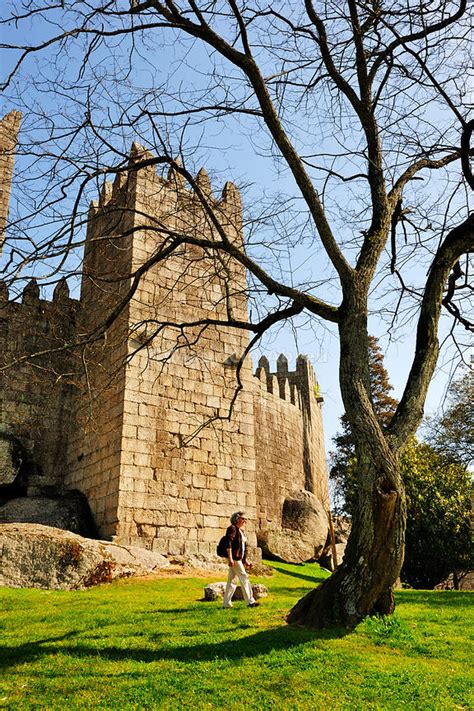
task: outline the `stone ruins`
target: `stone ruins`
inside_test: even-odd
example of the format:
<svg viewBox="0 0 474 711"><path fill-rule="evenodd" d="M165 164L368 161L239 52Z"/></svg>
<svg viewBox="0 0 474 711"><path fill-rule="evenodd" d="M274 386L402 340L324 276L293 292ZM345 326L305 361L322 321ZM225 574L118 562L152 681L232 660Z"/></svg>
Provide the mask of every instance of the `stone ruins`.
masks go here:
<svg viewBox="0 0 474 711"><path fill-rule="evenodd" d="M237 363L249 343L247 330L208 322L231 317L236 321L247 320L246 271L239 263L194 244L183 244L164 260L161 255L175 235L184 232L199 239L215 234L216 226L201 202L175 169L163 180L153 166L133 168L148 155L140 146L133 144L128 169L117 173L114 183L105 182L98 201L90 205L84 255L80 300L71 298L65 278L57 283L52 300L41 299L38 284L33 280L25 287L21 300L9 300L8 288L0 281L0 366L9 366L0 372L0 521L28 521L28 501L37 500L40 512L32 520L40 524L44 502L77 489L86 497L100 537L170 555L211 555L234 510L246 510L249 543L256 547L266 536L284 534L283 508L299 492L306 492L325 514L329 507L320 393L309 359L300 355L293 370L281 354L274 368L262 357L254 374L249 357L238 372ZM213 195L208 175L201 169L195 181L212 206L227 239L243 246L242 209L238 189L228 181L219 199ZM0 248L6 223L16 141L21 116L13 111L0 122ZM299 535L297 525L289 538ZM242 387L235 399L238 380Z"/></svg>

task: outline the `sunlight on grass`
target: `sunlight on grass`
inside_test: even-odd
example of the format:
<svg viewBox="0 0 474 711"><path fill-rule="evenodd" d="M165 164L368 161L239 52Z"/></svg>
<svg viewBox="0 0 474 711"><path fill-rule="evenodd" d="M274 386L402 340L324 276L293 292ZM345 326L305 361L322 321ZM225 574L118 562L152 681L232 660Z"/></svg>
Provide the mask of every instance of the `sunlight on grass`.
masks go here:
<svg viewBox="0 0 474 711"><path fill-rule="evenodd" d="M342 630L327 630L317 633L286 626L285 615L297 599L328 576L316 565L294 566L274 562L275 576L262 580L271 592L258 609L249 610L240 602L231 610L223 610L218 603L202 603L204 585L220 576L207 579L164 578L120 581L84 591L64 592L4 589L0 591L2 635L0 705L5 708L197 709L214 708L239 709L244 702L249 709L368 708L469 708L469 646L468 633L470 593L401 591L397 595L398 607L394 617L368 619L349 635Z"/></svg>

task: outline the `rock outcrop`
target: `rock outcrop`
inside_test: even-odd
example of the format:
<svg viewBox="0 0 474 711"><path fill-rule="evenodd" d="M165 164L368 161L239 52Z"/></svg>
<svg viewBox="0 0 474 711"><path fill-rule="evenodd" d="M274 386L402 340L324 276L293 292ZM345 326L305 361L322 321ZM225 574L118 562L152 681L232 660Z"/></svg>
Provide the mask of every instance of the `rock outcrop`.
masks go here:
<svg viewBox="0 0 474 711"><path fill-rule="evenodd" d="M97 538L97 530L86 498L80 491L68 491L59 496L34 496L14 498L0 507L0 524L13 523L35 523L70 531L79 535L91 538Z"/></svg>
<svg viewBox="0 0 474 711"><path fill-rule="evenodd" d="M107 582L119 577L149 574L169 565L168 559L161 555L141 548L124 546L109 542L84 538L71 532L38 524L15 523L13 524L0 524L0 585L17 588L30 587L34 588L70 590L85 588L97 584Z"/></svg>
<svg viewBox="0 0 474 711"><path fill-rule="evenodd" d="M20 441L11 434L0 429L0 500L17 495L21 492L25 492L28 480L28 475L32 467L28 454Z"/></svg>
<svg viewBox="0 0 474 711"><path fill-rule="evenodd" d="M0 437L0 486L11 485L15 480L18 474L20 464L19 464L17 455L14 449L14 443L4 435Z"/></svg>
<svg viewBox="0 0 474 711"><path fill-rule="evenodd" d="M263 531L259 538L259 544L267 557L290 563L301 563L317 560L324 548L328 534L328 520L327 515L319 499L309 491L297 491L284 500L282 512L282 525L281 529Z"/></svg>

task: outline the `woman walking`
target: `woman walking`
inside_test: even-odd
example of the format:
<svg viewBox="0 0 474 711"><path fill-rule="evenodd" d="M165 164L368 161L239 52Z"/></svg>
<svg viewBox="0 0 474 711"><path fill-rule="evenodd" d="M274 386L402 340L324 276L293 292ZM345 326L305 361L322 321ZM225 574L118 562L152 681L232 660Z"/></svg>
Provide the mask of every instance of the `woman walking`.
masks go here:
<svg viewBox="0 0 474 711"><path fill-rule="evenodd" d="M227 544L226 549L229 568L228 578L224 596L223 608L232 608L232 598L237 586L237 580L241 583L244 599L248 607L256 607L260 605L254 599L251 585L246 569L251 567L246 558L247 550L247 540L243 530L246 520L244 512L240 511L235 513L231 516L230 523L231 523L226 532Z"/></svg>

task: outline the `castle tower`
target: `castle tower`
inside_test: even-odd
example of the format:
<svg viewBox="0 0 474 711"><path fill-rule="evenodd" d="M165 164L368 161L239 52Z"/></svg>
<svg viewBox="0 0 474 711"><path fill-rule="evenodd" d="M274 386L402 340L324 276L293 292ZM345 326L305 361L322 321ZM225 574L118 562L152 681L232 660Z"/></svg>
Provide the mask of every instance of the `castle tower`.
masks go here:
<svg viewBox="0 0 474 711"><path fill-rule="evenodd" d="M326 508L327 484L319 387L308 359L299 355L294 372L282 354L273 373L267 359L262 358L254 378L249 358L240 366L240 359L248 346L248 331L241 325L248 320L246 271L239 260L218 248L224 241L243 249L242 210L239 192L230 181L217 197L206 172L201 169L189 187L175 164L165 179L156 175L152 155L134 144L127 166L101 188L99 199L90 206L85 248L80 303L70 298L66 280L58 282L52 301L41 298L39 286L34 279L25 287L21 301L10 297L6 284L0 283L0 366L7 366L0 381L0 487L11 487L10 495L35 496L77 488L87 496L101 535L173 555L211 555L233 511L246 511L248 544L255 547L258 533L283 527L282 508L288 497L301 490L313 492ZM0 121L0 251L4 242L15 150L21 115L14 110ZM23 452L17 458L12 443Z"/></svg>
<svg viewBox="0 0 474 711"><path fill-rule="evenodd" d="M133 170L134 161L149 157L139 146L133 147L128 178L119 175L113 185L105 184L99 203L91 207L81 300L84 314L97 325L118 305L132 284L135 291L113 326L88 354L89 390L100 394L91 399L84 392L78 434L90 415L86 437L78 438L71 449L69 486L79 487L87 496L103 535L116 536L118 540L173 554L209 554L215 550L215 543L235 509L247 511L249 545L255 545L256 497L252 376L250 363L242 368L239 376L244 387L235 401L236 362L248 344L247 331L222 326L211 321L226 320L230 313L237 320L247 320L246 278L244 268L226 256L198 244L182 244L163 260L159 258L176 238L186 236L196 240L210 240L222 232L236 244L243 244L239 191L228 182L220 198L213 196L208 174L201 170L195 181L213 212L212 216L176 170L171 170L166 180L158 176L153 167Z"/></svg>
<svg viewBox="0 0 474 711"><path fill-rule="evenodd" d="M21 118L21 113L14 110L0 120L0 253L1 253L5 238L5 230L8 214L16 145Z"/></svg>

